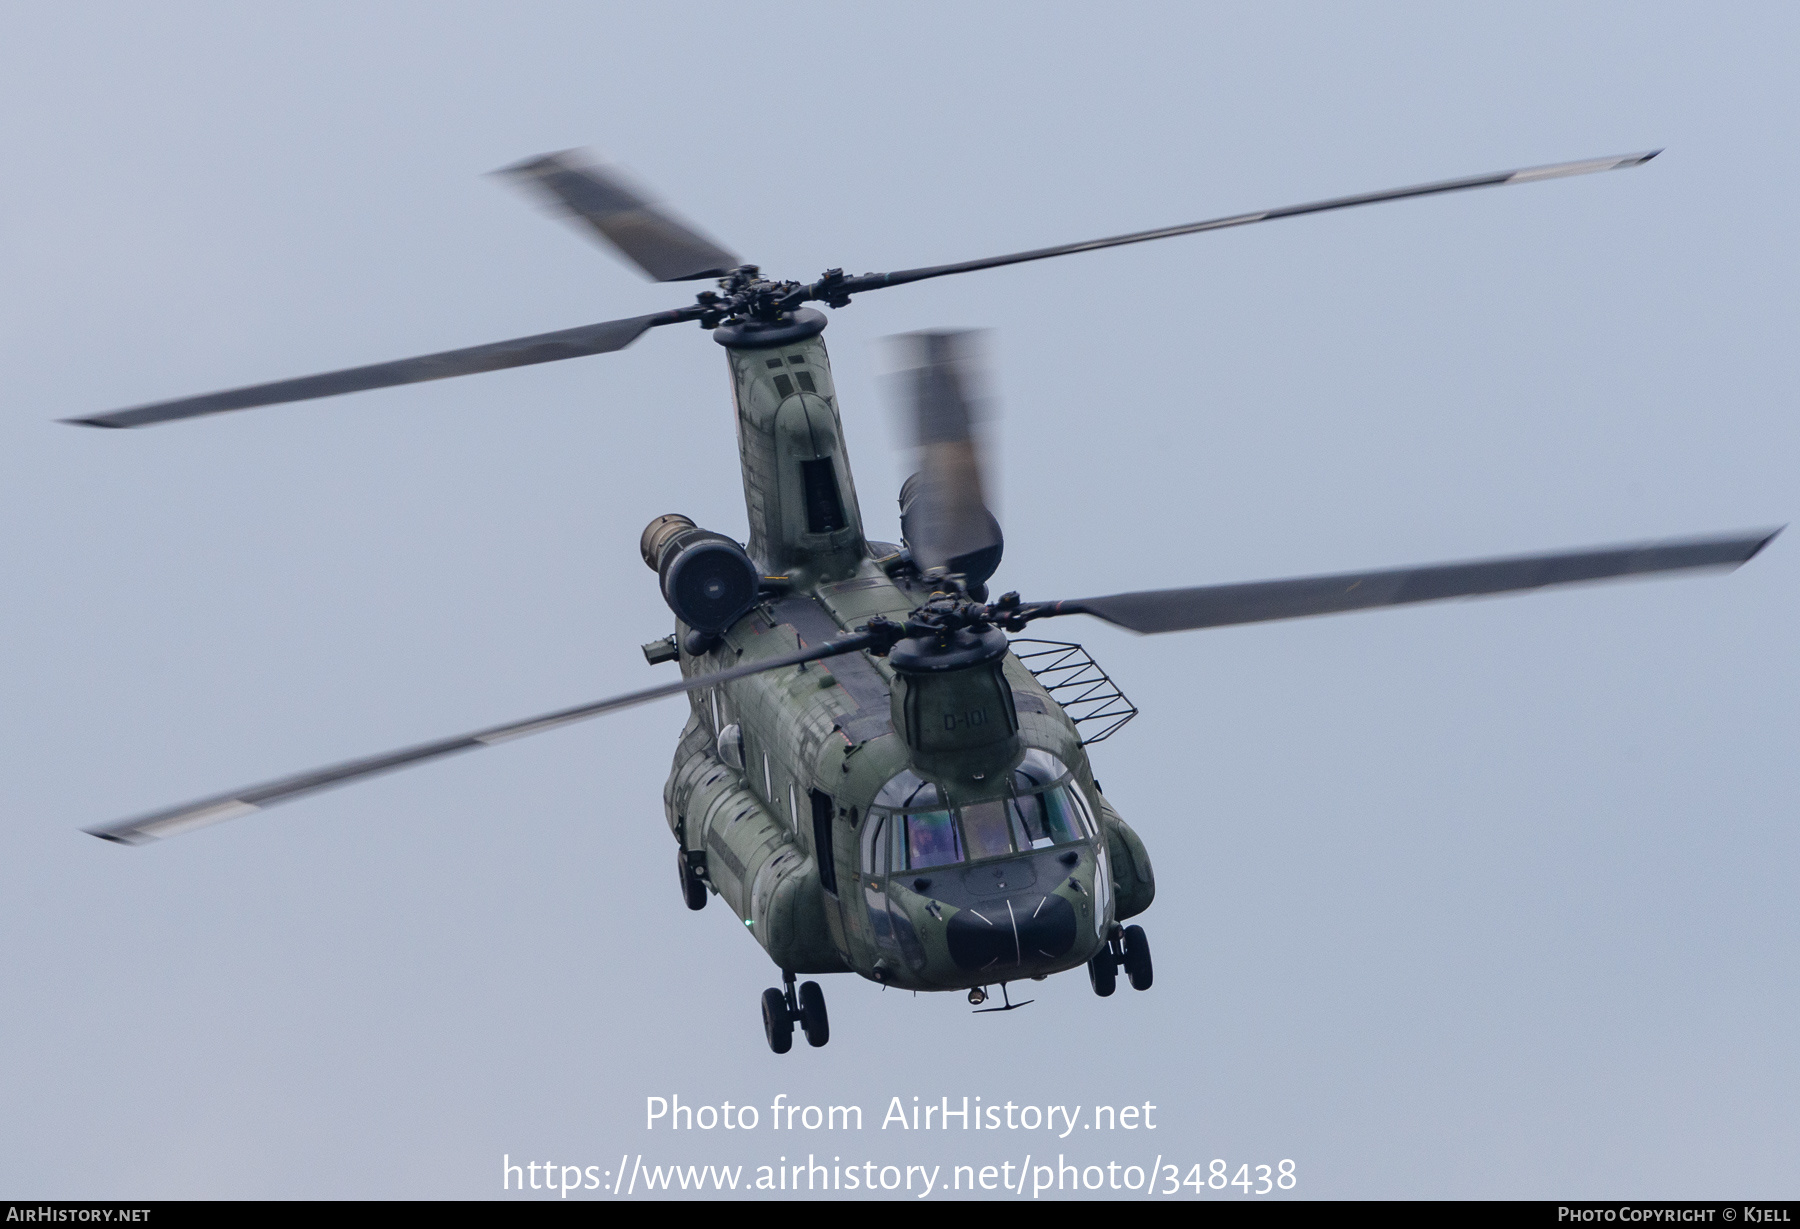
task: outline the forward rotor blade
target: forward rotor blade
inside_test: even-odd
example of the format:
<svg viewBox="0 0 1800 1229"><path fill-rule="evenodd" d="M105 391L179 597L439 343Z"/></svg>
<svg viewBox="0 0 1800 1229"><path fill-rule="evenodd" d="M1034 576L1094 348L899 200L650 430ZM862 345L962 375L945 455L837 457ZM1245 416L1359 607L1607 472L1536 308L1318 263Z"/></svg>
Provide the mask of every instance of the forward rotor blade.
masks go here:
<svg viewBox="0 0 1800 1229"><path fill-rule="evenodd" d="M1100 249L1388 201L1480 188L1566 177L1639 166L1655 157L1661 149L1638 153L1525 168L1341 197L1082 242L956 263L885 273L871 273L845 279L837 291L846 294L945 276Z"/></svg>
<svg viewBox="0 0 1800 1229"><path fill-rule="evenodd" d="M915 562L926 571L937 569L960 574L991 575L1002 540L998 525L985 503L982 465L974 425L973 400L978 383L977 335L969 332L937 331L911 334L898 339L905 348L910 368L905 374L920 456L920 469L903 492L903 529Z"/></svg>
<svg viewBox="0 0 1800 1229"><path fill-rule="evenodd" d="M1777 528L1724 537L1693 538L1562 553L1551 553L1397 569L1248 583L1120 594L1049 604L1043 614L1085 613L1140 633L1157 633L1294 618L1692 569L1737 567L1755 555L1781 531Z"/></svg>
<svg viewBox="0 0 1800 1229"><path fill-rule="evenodd" d="M98 827L84 830L107 841L138 845L244 815L324 789L435 759L551 730L619 710L771 670L857 651L876 642L868 633L856 633L778 657L630 693L520 721L297 774Z"/></svg>
<svg viewBox="0 0 1800 1229"><path fill-rule="evenodd" d="M580 357L624 349L650 328L691 318L686 308L668 312L606 322L483 345L156 403L61 421L73 424L111 428L135 427L259 406L322 398L349 393Z"/></svg>
<svg viewBox="0 0 1800 1229"><path fill-rule="evenodd" d="M534 188L554 206L588 226L654 280L668 282L722 276L743 263L735 256L639 193L616 169L600 167L585 151L573 150L529 159L498 171Z"/></svg>

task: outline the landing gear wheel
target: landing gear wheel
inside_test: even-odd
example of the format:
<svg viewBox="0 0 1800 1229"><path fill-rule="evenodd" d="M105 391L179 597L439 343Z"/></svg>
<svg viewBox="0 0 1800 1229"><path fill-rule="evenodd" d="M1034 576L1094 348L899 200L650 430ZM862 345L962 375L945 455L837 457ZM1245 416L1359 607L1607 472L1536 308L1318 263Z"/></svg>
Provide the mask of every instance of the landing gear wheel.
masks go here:
<svg viewBox="0 0 1800 1229"><path fill-rule="evenodd" d="M1088 970L1094 993L1103 998L1112 995L1116 989L1117 971L1116 959L1110 942L1088 961Z"/></svg>
<svg viewBox="0 0 1800 1229"><path fill-rule="evenodd" d="M786 998L780 989L771 988L764 990L761 1001L763 1021L769 1046L774 1053L781 1054L788 1052L792 1048L794 1022L790 1014Z"/></svg>
<svg viewBox="0 0 1800 1229"><path fill-rule="evenodd" d="M700 877L690 862L685 848L678 848L678 867L684 900L688 909L696 911L703 909L707 903L708 891L705 882Z"/></svg>
<svg viewBox="0 0 1800 1229"><path fill-rule="evenodd" d="M825 1045L829 1038L829 1026L825 1002L822 990L816 982L808 981L800 985L798 996L801 1028L810 1046L817 1048Z"/></svg>
<svg viewBox="0 0 1800 1229"><path fill-rule="evenodd" d="M1122 960L1129 982L1133 989L1140 991L1148 990L1153 982L1153 969L1150 950L1145 932L1141 926L1134 925L1126 928L1123 937L1123 955Z"/></svg>

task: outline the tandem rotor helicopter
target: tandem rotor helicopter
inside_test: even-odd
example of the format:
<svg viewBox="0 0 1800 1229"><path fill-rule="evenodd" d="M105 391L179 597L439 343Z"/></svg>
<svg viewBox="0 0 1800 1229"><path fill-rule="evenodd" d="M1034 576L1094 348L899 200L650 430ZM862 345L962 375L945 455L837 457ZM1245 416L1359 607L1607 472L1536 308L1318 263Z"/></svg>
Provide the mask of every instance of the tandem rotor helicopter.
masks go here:
<svg viewBox="0 0 1800 1229"><path fill-rule="evenodd" d="M1153 984L1146 932L1125 922L1150 907L1156 884L1145 845L1100 789L1086 750L1137 712L1076 644L1008 639L1041 619L1082 614L1140 633L1164 633L1744 563L1778 530L1387 570L1044 601L988 593L1004 548L1000 526L983 500L982 467L970 413L973 359L967 335L941 332L909 336L907 385L921 465L900 491L902 543L866 539L823 333L827 320L809 302L840 310L862 293L943 276L1375 203L1638 167L1658 150L1435 182L951 264L853 276L833 268L811 283L772 280L645 197L618 173L574 151L531 159L504 172L594 232L655 281L717 281L685 307L501 342L71 419L86 426L122 428L617 351L655 327L695 321L724 348L732 380L748 527L744 543L671 513L649 522L640 549L675 617L675 634L643 647L650 663L678 663L681 681L275 780L87 830L109 841L139 845L391 770L504 742L679 694L691 705L663 794L685 903L697 911L717 894L782 970L783 987L762 993L764 1034L775 1053L790 1050L796 1023L812 1047L826 1044L830 1028L821 987L797 975L853 971L888 988L965 992L978 1007L994 985L1085 967L1097 995L1112 995L1120 967L1138 991Z"/></svg>

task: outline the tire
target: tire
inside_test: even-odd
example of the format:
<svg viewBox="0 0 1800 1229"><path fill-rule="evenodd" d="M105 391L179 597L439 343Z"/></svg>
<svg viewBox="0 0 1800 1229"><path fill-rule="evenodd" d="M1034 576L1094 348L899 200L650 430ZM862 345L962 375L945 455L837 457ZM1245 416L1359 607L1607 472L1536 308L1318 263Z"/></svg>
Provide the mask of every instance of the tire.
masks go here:
<svg viewBox="0 0 1800 1229"><path fill-rule="evenodd" d="M1149 990L1153 983L1153 968L1150 950L1145 932L1141 926L1134 925L1126 928L1124 934L1124 965L1131 987L1139 991Z"/></svg>
<svg viewBox="0 0 1800 1229"><path fill-rule="evenodd" d="M684 901L688 909L698 911L706 906L709 894L705 883L695 872L688 861L686 850L678 847L678 868Z"/></svg>
<svg viewBox="0 0 1800 1229"><path fill-rule="evenodd" d="M762 1013L766 1036L771 1050L778 1055L791 1050L793 1037L793 1022L788 1013L785 997L779 989L769 988L762 995Z"/></svg>
<svg viewBox="0 0 1800 1229"><path fill-rule="evenodd" d="M1109 945L1102 948L1088 963L1088 970L1092 987L1096 996L1105 997L1113 994L1116 987L1117 969L1111 949Z"/></svg>
<svg viewBox="0 0 1800 1229"><path fill-rule="evenodd" d="M809 1045L816 1048L824 1046L829 1039L829 1025L825 1001L821 987L815 982L810 981L800 984L798 996L801 1016L801 1027Z"/></svg>

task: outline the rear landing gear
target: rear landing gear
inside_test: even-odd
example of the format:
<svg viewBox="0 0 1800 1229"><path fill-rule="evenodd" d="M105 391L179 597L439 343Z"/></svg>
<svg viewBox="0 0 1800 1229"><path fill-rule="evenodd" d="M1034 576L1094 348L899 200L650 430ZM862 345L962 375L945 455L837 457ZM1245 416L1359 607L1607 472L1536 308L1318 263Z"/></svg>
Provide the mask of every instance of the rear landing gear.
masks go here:
<svg viewBox="0 0 1800 1229"><path fill-rule="evenodd" d="M1094 992L1101 997L1110 996L1116 988L1118 968L1123 965L1130 985L1138 991L1148 990L1153 983L1153 967L1147 937L1141 926L1134 925L1121 929L1116 926L1105 947L1089 961L1088 969Z"/></svg>
<svg viewBox="0 0 1800 1229"><path fill-rule="evenodd" d="M766 1037L772 1052L779 1054L788 1052L792 1048L794 1027L797 1022L809 1045L816 1048L824 1046L829 1041L829 1022L822 990L818 983L810 981L800 984L796 993L794 973L784 970L784 989L768 988L761 996L762 1014Z"/></svg>
<svg viewBox="0 0 1800 1229"><path fill-rule="evenodd" d="M678 848L678 865L684 902L689 909L697 911L705 907L708 897L706 882L701 878L686 849Z"/></svg>

